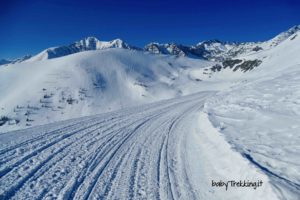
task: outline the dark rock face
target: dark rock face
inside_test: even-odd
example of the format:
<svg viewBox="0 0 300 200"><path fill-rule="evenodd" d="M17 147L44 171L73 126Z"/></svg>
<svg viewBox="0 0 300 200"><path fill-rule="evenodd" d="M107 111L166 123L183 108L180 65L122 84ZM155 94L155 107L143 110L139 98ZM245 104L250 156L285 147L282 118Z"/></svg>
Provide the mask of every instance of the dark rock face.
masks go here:
<svg viewBox="0 0 300 200"><path fill-rule="evenodd" d="M252 60L245 60L245 61L238 59L229 59L224 61L220 64L217 64L211 67L210 70L213 72L218 72L229 67L231 69L233 69L233 71L241 70L242 72L246 72L251 70L260 65L263 62L260 60L256 60L258 59Z"/></svg>
<svg viewBox="0 0 300 200"><path fill-rule="evenodd" d="M290 39L290 40L294 40L297 36L297 34L295 35L291 38Z"/></svg>
<svg viewBox="0 0 300 200"><path fill-rule="evenodd" d="M222 67L221 65L217 64L215 65L212 67L211 66L211 71L216 72L217 71L221 71Z"/></svg>
<svg viewBox="0 0 300 200"><path fill-rule="evenodd" d="M252 49L252 50L256 52L262 50L264 50L262 49L264 48L257 46Z"/></svg>
<svg viewBox="0 0 300 200"><path fill-rule="evenodd" d="M49 50L47 50L48 58L49 59L50 59L54 58L68 55L79 52L79 50L71 48L71 47L62 46L62 47L57 48Z"/></svg>
<svg viewBox="0 0 300 200"><path fill-rule="evenodd" d="M241 63L242 61L243 60L235 59L227 59L229 60L224 60L226 61L222 62L224 68L226 69L228 67L232 68L237 64Z"/></svg>
<svg viewBox="0 0 300 200"><path fill-rule="evenodd" d="M245 61L241 64L237 65L233 70L233 71L237 71L239 69L244 72L250 71L250 70L254 69L254 68L259 66L262 62L262 61L255 59L256 60L251 60Z"/></svg>
<svg viewBox="0 0 300 200"><path fill-rule="evenodd" d="M191 51L191 47L186 46L178 44L172 43L168 44L150 43L144 47L144 51L146 51L157 54L173 55L178 56L193 56L193 52ZM199 57L196 55L194 55L194 57Z"/></svg>

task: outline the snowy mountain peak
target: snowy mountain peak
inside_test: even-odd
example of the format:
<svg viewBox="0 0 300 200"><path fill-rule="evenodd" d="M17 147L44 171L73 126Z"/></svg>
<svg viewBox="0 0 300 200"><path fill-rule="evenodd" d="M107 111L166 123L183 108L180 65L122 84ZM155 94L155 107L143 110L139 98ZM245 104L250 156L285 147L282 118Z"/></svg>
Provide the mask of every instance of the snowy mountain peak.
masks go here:
<svg viewBox="0 0 300 200"><path fill-rule="evenodd" d="M196 45L196 46L207 45L215 44L216 43L221 44L225 44L226 42L221 41L217 39L213 39L211 40L207 40L200 42L197 44Z"/></svg>
<svg viewBox="0 0 300 200"><path fill-rule="evenodd" d="M131 46L123 41L124 40L118 39L114 39L116 40L113 40L109 42L110 46L110 48L116 48L131 49L139 49L136 47Z"/></svg>
<svg viewBox="0 0 300 200"><path fill-rule="evenodd" d="M75 45L76 46L80 48L92 49L96 49L98 43L99 45L100 41L95 37L88 37L86 38L85 38L81 40L74 43Z"/></svg>
<svg viewBox="0 0 300 200"><path fill-rule="evenodd" d="M164 54L180 56L186 56L188 55L188 51L189 47L182 45L174 43L170 43L162 44L154 42L153 42L151 43L150 43L144 47L144 50L152 53L159 54Z"/></svg>
<svg viewBox="0 0 300 200"><path fill-rule="evenodd" d="M268 41L271 43L271 46L276 46L285 40L291 37L295 37L293 36L296 35L300 30L300 25L295 25L297 26L294 26L288 30L284 32L281 33L272 39Z"/></svg>
<svg viewBox="0 0 300 200"><path fill-rule="evenodd" d="M94 42L99 42L98 38L97 38L93 36L88 36L90 37L87 37L81 40L81 41L85 40L83 41L89 42L96 41Z"/></svg>
<svg viewBox="0 0 300 200"><path fill-rule="evenodd" d="M72 46L74 45L84 51L85 50L97 50L111 48L119 48L130 49L134 49L136 48L129 45L119 38L114 40L108 41L101 41L99 40L95 37L88 37L69 45Z"/></svg>
<svg viewBox="0 0 300 200"><path fill-rule="evenodd" d="M294 26L287 31L286 32L287 34L291 35L299 31L300 31L300 25L295 25L297 26Z"/></svg>
<svg viewBox="0 0 300 200"><path fill-rule="evenodd" d="M94 50L99 50L113 48L134 49L139 49L137 48L129 45L120 39L116 39L111 41L101 41L99 40L95 37L88 37L83 39L66 46L62 46L49 48L43 51L37 55L33 57L30 61L43 60L55 58L64 56L80 52Z"/></svg>

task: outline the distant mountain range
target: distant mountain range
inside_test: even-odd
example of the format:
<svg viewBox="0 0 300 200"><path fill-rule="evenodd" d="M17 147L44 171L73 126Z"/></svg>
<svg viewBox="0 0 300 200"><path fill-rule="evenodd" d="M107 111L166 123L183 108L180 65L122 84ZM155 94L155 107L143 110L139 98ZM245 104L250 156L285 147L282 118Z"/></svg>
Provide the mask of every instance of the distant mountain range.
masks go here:
<svg viewBox="0 0 300 200"><path fill-rule="evenodd" d="M19 63L29 59L33 56L30 55L27 55L23 56L23 57L12 60L2 59L0 61L0 65L11 64Z"/></svg>
<svg viewBox="0 0 300 200"><path fill-rule="evenodd" d="M10 60L4 59L0 60L0 65L19 63L25 61L36 61L56 58L80 52L94 50L100 50L112 48L117 48L126 49L149 52L156 54L161 54L178 56L178 57L182 56L207 60L212 61L224 61L239 55L247 54L272 48L288 38L295 33L300 30L300 25L293 27L286 31L281 33L270 40L263 42L248 42L244 43L234 42L225 42L218 40L210 40L201 42L195 45L189 46L181 44L171 43L162 44L155 42L149 43L143 48L136 47L128 44L121 39L117 39L110 41L101 41L94 37L88 37L69 45L67 45L56 47L52 47L44 50L38 54L33 56L28 55L14 60Z"/></svg>

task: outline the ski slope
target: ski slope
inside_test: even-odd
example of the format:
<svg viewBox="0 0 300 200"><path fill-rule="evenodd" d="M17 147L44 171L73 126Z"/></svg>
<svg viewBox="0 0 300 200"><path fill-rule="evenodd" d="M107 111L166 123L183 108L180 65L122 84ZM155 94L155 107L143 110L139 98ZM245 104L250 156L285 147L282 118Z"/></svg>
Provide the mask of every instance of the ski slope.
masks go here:
<svg viewBox="0 0 300 200"><path fill-rule="evenodd" d="M65 121L2 134L0 136L0 199L144 199L277 199L274 189L267 176L236 152L232 150L230 146L212 125L208 122L208 116L202 111L205 100L215 94L215 92L203 92L194 95L159 102L99 115ZM251 188L227 188L231 192L226 192L224 188L211 187L211 180L248 180L253 181L262 180L264 184L255 190Z"/></svg>

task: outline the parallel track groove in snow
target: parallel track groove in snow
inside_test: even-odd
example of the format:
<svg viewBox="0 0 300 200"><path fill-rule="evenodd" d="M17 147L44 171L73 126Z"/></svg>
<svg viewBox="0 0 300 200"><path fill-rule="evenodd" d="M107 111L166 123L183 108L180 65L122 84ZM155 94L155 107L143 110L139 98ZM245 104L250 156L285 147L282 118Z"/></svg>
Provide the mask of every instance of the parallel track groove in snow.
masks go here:
<svg viewBox="0 0 300 200"><path fill-rule="evenodd" d="M43 131L42 127L23 130L21 132L0 134L0 139L7 134L23 135L19 139L10 144L6 144L0 151L1 164L0 169L0 199L85 199L200 199L197 192L201 191L193 178L188 152L189 147L188 140L193 123L197 122L193 118L203 107L204 99L214 93L208 92L182 98L164 101L156 103L80 119L76 119L76 122L69 121L52 124L49 131Z"/></svg>

